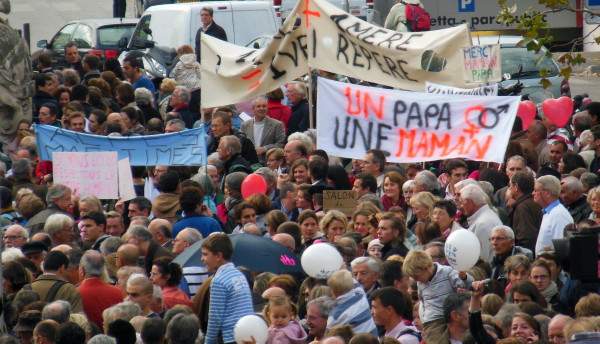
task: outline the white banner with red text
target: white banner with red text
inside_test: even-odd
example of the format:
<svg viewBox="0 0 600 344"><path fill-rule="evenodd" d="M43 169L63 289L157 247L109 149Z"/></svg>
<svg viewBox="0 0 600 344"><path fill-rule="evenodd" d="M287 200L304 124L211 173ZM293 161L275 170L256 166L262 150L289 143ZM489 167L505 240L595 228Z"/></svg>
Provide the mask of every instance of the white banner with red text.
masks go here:
<svg viewBox="0 0 600 344"><path fill-rule="evenodd" d="M335 156L362 159L367 151L374 148L383 150L389 162L410 163L455 158L466 158L479 161L502 162L521 97L451 95L398 91L343 83L319 78L317 101L317 147Z"/></svg>

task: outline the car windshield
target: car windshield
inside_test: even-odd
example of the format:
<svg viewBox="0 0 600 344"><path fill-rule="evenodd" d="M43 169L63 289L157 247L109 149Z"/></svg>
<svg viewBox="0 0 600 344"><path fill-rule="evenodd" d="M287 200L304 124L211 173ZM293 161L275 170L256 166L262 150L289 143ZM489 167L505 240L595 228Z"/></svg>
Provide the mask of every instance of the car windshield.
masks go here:
<svg viewBox="0 0 600 344"><path fill-rule="evenodd" d="M98 33L98 44L105 46L109 45L116 46L118 42L121 37L125 37L130 38L132 33L135 28L134 24L130 25L126 25L110 26L99 28Z"/></svg>
<svg viewBox="0 0 600 344"><path fill-rule="evenodd" d="M539 72L540 70L544 69L548 70L548 77L557 76L559 71L556 63L551 58L545 57L542 58L539 64L535 63L538 56L534 51L529 51L525 48L511 47L502 47L501 51L502 73L511 73L512 78L523 77L530 77L535 78L540 77ZM522 67L522 71L519 76L520 65ZM544 53L544 51L540 51L540 55Z"/></svg>

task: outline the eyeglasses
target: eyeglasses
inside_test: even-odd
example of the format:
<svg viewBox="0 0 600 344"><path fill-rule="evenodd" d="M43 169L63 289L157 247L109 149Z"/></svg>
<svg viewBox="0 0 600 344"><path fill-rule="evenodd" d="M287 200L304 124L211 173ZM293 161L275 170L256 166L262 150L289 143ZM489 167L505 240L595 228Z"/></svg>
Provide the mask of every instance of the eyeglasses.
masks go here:
<svg viewBox="0 0 600 344"><path fill-rule="evenodd" d="M7 235L3 237L3 240L16 240L18 238L25 238L22 236L11 235Z"/></svg>
<svg viewBox="0 0 600 344"><path fill-rule="evenodd" d="M491 242L498 241L503 241L508 239L508 237L493 237L489 238L490 243Z"/></svg>
<svg viewBox="0 0 600 344"><path fill-rule="evenodd" d="M533 280L544 280L550 277L547 275L535 275L530 277Z"/></svg>

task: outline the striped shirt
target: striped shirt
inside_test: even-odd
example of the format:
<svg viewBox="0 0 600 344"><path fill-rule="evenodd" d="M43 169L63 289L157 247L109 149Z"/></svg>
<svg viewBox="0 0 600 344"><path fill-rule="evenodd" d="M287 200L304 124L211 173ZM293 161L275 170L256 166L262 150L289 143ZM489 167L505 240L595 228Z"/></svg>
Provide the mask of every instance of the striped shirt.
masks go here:
<svg viewBox="0 0 600 344"><path fill-rule="evenodd" d="M238 320L244 316L253 314L253 308L251 294L247 281L243 274L235 268L234 263L228 263L219 267L211 283L208 326L205 341L206 344L216 344L219 332L221 332L224 343L235 342L233 331Z"/></svg>
<svg viewBox="0 0 600 344"><path fill-rule="evenodd" d="M465 288L474 281L473 277L467 274L467 279L464 281L459 278L459 272L451 267L434 263L436 268L433 278L427 283L417 282L419 298L423 307L423 314L422 319L424 324L425 323L444 318L443 305L445 300L450 294L455 293L457 288Z"/></svg>
<svg viewBox="0 0 600 344"><path fill-rule="evenodd" d="M362 287L356 281L355 284L354 289L342 295L335 299L333 306L329 314L326 332L334 326L349 324L351 325L355 333L370 333L377 336L377 330L371 314L369 304L365 293Z"/></svg>

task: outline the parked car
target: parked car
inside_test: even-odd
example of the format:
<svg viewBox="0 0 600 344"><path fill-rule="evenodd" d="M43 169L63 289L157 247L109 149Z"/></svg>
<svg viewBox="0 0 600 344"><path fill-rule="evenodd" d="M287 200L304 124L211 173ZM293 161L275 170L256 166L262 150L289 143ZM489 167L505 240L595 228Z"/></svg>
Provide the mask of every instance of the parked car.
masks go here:
<svg viewBox="0 0 600 344"><path fill-rule="evenodd" d="M52 66L67 66L64 56L64 46L69 42L73 42L78 47L78 51L81 57L88 53L97 55L100 59L102 64L107 58L117 58L123 50L118 47L119 40L124 37L129 40L139 19L123 18L109 18L105 19L89 19L75 20L68 23L57 32L50 41L46 40L42 40L37 43L37 47L42 49L33 53L33 59L37 58L39 54L46 51L52 53Z"/></svg>
<svg viewBox="0 0 600 344"><path fill-rule="evenodd" d="M561 89L563 85L568 85L568 80L563 77L558 75L560 68L557 62L552 58L543 56L537 65L536 62L540 54L545 54L547 49L543 48L538 55L533 51L529 51L524 47L518 47L517 43L523 39L519 36L482 36L478 37L473 37L473 45L494 44L500 44L501 62L501 74L510 74L510 79L502 81L500 84L505 87L515 83L519 80L524 86L521 95L531 95L534 101L538 102L550 97L557 98L561 96ZM540 83L541 78L540 72L543 68L548 71L547 78L552 84L546 91Z"/></svg>

